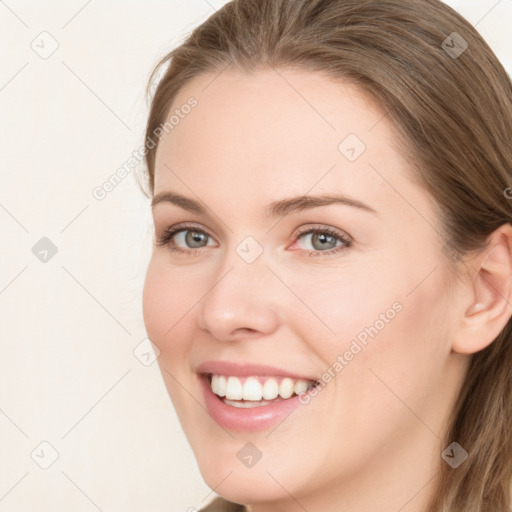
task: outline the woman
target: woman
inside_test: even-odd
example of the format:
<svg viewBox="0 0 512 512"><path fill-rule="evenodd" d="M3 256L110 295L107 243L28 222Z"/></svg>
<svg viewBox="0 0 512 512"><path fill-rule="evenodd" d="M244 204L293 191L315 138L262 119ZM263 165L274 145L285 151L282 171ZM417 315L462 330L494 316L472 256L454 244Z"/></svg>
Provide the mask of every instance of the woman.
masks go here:
<svg viewBox="0 0 512 512"><path fill-rule="evenodd" d="M155 226L155 244L144 287L144 320L149 337L161 351L158 365L206 483L221 497L204 510L303 511L506 512L511 506L512 456L511 208L512 160L512 85L505 71L477 31L457 13L437 0L235 0L217 11L157 65L170 64L155 89L146 131L148 183Z"/></svg>

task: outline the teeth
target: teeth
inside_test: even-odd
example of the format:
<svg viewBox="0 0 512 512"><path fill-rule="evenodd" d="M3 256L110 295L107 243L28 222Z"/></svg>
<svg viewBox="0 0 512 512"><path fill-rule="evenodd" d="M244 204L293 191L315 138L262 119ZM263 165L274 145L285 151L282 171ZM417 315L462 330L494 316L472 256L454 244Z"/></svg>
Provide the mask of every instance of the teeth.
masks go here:
<svg viewBox="0 0 512 512"><path fill-rule="evenodd" d="M218 388L218 382L219 376L217 375L212 375L210 384L211 386L212 391L216 394L219 395Z"/></svg>
<svg viewBox="0 0 512 512"><path fill-rule="evenodd" d="M286 399L290 397L294 392L294 388L295 384L292 379L288 378L284 378L286 379L283 379L279 387L279 393L282 398Z"/></svg>
<svg viewBox="0 0 512 512"><path fill-rule="evenodd" d="M243 385L243 391L242 396L243 400L259 401L262 397L262 387L256 378L252 377L248 377Z"/></svg>
<svg viewBox="0 0 512 512"><path fill-rule="evenodd" d="M233 376L211 375L211 388L214 393L221 397L225 397L225 402L236 407L249 407L256 406L247 402L258 402L258 406L264 405L277 398L287 399L294 395L299 395L307 390L315 384L302 379L296 380L289 378L283 378L279 384L275 377L266 378L248 377L242 382L238 377ZM246 402L237 402L235 406L235 401L241 401L242 399Z"/></svg>
<svg viewBox="0 0 512 512"><path fill-rule="evenodd" d="M241 400L243 396L243 390L242 385L240 381L237 377L230 376L227 380L226 391L225 395L227 399L234 400Z"/></svg>
<svg viewBox="0 0 512 512"><path fill-rule="evenodd" d="M299 395L300 394L306 391L309 387L307 382L303 380L299 380L295 385L294 390L295 394Z"/></svg>
<svg viewBox="0 0 512 512"><path fill-rule="evenodd" d="M225 376L218 376L217 388L217 392L216 394L221 397L223 397L226 395L227 383Z"/></svg>
<svg viewBox="0 0 512 512"><path fill-rule="evenodd" d="M266 380L262 388L262 397L266 400L272 400L276 398L279 394L279 386L277 382L274 378L269 378L271 379Z"/></svg>
<svg viewBox="0 0 512 512"><path fill-rule="evenodd" d="M263 406L268 405L272 403L271 401L233 401L225 399L224 403L231 406L239 408L251 408Z"/></svg>
<svg viewBox="0 0 512 512"><path fill-rule="evenodd" d="M211 381L211 385L212 391L216 394L221 397L224 397L226 393L226 380L225 376L213 375Z"/></svg>

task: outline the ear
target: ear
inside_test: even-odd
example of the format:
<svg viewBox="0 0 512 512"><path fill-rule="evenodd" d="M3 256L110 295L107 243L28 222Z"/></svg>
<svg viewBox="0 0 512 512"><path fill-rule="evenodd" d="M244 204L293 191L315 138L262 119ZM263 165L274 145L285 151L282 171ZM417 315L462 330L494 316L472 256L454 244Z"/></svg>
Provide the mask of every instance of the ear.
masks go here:
<svg viewBox="0 0 512 512"><path fill-rule="evenodd" d="M470 278L466 285L467 287L467 299L462 324L455 337L452 347L454 351L463 354L472 354L484 349L493 342L506 325L512 314L512 225L504 224L488 237L488 246L473 262Z"/></svg>

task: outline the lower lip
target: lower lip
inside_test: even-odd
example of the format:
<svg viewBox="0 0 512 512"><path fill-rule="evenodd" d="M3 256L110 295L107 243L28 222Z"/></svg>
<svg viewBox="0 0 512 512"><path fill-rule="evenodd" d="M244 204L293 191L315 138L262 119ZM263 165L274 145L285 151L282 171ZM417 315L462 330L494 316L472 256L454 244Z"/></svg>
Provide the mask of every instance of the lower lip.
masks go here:
<svg viewBox="0 0 512 512"><path fill-rule="evenodd" d="M213 393L208 376L200 375L200 379L207 410L213 419L221 426L227 429L239 431L250 432L264 430L271 427L284 418L301 405L298 395L291 398L267 405L250 408L238 408L225 404L220 397Z"/></svg>

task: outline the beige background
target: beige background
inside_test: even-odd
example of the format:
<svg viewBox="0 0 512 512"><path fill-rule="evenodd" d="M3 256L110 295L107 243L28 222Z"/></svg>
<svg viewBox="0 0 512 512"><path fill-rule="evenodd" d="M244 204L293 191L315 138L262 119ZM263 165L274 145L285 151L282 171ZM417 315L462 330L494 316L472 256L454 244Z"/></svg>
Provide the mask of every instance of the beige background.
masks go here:
<svg viewBox="0 0 512 512"><path fill-rule="evenodd" d="M141 291L151 243L151 220L148 202L135 185L132 172L101 201L91 193L123 165L141 144L147 106L142 94L149 71L159 58L224 1L209 0L121 1L0 1L0 243L0 511L193 511L214 497L201 478L167 395L156 363L146 366L145 334L141 310ZM512 74L512 0L453 0L449 2L478 27ZM53 257L47 246L38 246L39 259L31 250L45 236L58 248Z"/></svg>

